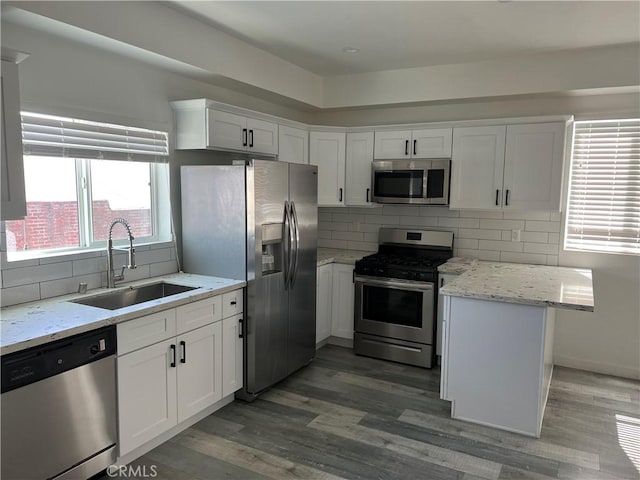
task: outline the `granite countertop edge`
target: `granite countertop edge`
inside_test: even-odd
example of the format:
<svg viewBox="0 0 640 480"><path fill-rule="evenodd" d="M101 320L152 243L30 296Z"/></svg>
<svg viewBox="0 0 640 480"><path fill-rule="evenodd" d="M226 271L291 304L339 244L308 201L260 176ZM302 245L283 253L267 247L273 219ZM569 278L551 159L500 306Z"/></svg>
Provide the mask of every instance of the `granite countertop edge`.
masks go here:
<svg viewBox="0 0 640 480"><path fill-rule="evenodd" d="M337 263L351 265L355 265L355 262L360 259L375 252L367 251L331 248L319 247L317 253L317 267L333 263Z"/></svg>
<svg viewBox="0 0 640 480"><path fill-rule="evenodd" d="M4 308L0 310L0 355L5 355L50 342L107 326L116 324L229 292L247 286L245 281L191 274L175 273L136 281L120 285L114 289L101 288L93 290L85 294L72 294ZM164 281L197 288L190 291L115 310L110 310L74 303L73 300L125 289L130 287L155 283Z"/></svg>

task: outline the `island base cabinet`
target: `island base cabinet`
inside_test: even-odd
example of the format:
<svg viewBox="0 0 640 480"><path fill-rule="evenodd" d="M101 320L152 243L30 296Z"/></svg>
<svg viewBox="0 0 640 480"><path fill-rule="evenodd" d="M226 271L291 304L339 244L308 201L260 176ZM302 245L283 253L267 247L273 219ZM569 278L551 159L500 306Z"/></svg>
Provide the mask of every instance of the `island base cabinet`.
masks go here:
<svg viewBox="0 0 640 480"><path fill-rule="evenodd" d="M119 430L119 456L122 456L137 447L158 436L177 424L177 406L176 387L177 369L171 367L173 356L171 345L175 345L174 338L122 356L117 359L118 382Z"/></svg>
<svg viewBox="0 0 640 480"><path fill-rule="evenodd" d="M554 321L553 310L544 306L523 305L448 296L445 299L441 397L452 402L452 417L527 435L539 438L552 370L553 329Z"/></svg>
<svg viewBox="0 0 640 480"><path fill-rule="evenodd" d="M184 421L222 398L222 322L217 322L176 337L177 339L177 389L178 423Z"/></svg>
<svg viewBox="0 0 640 480"><path fill-rule="evenodd" d="M222 325L223 351L223 377L222 396L225 397L235 392L243 387L243 328L242 324L243 320L242 314L223 319Z"/></svg>

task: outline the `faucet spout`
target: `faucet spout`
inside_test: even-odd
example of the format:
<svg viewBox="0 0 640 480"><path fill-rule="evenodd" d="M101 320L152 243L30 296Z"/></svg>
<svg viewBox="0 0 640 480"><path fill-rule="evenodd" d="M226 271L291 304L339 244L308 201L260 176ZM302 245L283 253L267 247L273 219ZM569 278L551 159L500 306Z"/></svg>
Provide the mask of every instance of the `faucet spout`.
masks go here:
<svg viewBox="0 0 640 480"><path fill-rule="evenodd" d="M136 269L135 258L135 249L133 243L134 237L132 233L131 228L127 221L123 218L116 218L111 223L108 230L109 234L108 238L107 255L107 287L111 288L115 287L116 282L124 280L124 271L126 268L131 269ZM120 274L116 274L114 269L113 252L115 250L123 250L113 247L112 232L115 225L122 224L127 231L129 239L130 245L128 249L128 265L123 266Z"/></svg>

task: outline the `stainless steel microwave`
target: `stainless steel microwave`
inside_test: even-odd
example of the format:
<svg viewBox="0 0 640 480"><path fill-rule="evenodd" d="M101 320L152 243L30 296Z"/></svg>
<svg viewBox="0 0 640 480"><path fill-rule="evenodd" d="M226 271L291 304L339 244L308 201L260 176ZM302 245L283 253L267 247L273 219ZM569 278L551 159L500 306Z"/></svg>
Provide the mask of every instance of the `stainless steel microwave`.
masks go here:
<svg viewBox="0 0 640 480"><path fill-rule="evenodd" d="M378 203L405 204L449 205L450 170L451 159L429 159L411 160L399 159L374 161L372 165L372 201Z"/></svg>

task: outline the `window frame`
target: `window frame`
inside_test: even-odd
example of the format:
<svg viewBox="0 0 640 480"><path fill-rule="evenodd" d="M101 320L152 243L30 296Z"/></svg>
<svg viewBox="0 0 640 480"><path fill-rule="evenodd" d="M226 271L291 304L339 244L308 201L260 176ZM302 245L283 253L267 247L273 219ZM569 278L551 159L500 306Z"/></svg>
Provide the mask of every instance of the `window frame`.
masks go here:
<svg viewBox="0 0 640 480"><path fill-rule="evenodd" d="M566 204L564 219L564 224L563 241L562 245L563 251L575 253L598 254L618 255L636 257L640 256L640 241L636 251L631 251L612 248L604 248L607 242L605 234L603 232L602 237L601 245L597 245L592 248L571 245L571 228L570 221L572 193L575 160L574 159L576 143L576 124L588 124L630 122L640 122L640 118L634 115L626 118L605 118L601 117L593 118L586 118L572 122L571 129L572 134L569 157L568 174L566 193ZM580 207L574 207L574 209L580 209ZM626 212L623 218L627 218Z"/></svg>

